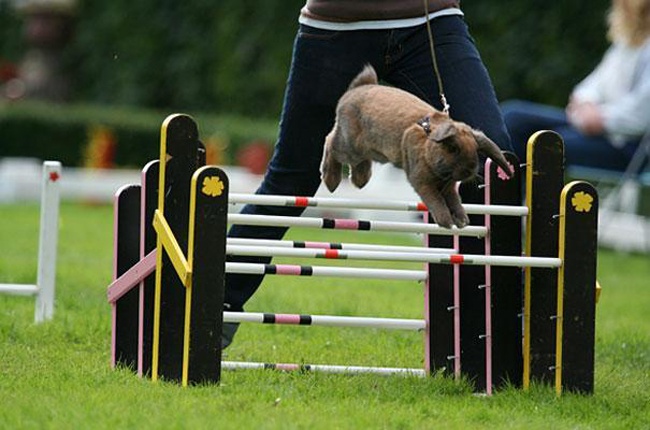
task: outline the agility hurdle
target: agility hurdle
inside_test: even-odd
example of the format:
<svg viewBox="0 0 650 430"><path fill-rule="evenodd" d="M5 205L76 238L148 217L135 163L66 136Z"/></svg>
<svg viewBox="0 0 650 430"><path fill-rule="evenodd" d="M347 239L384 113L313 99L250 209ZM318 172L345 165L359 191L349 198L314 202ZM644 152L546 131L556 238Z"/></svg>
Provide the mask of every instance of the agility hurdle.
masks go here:
<svg viewBox="0 0 650 430"><path fill-rule="evenodd" d="M4 293L18 295L35 296L35 322L39 323L53 318L54 306L58 229L60 193L59 180L61 176L61 164L56 161L45 161L42 166L41 185L40 218L37 276L36 284L0 284L0 293Z"/></svg>
<svg viewBox="0 0 650 430"><path fill-rule="evenodd" d="M312 276L374 276L427 281L425 319L390 323L377 319L347 320L332 316L256 314L220 312L220 304L202 309L211 316L206 322L211 352L205 354L225 368L264 368L362 372L372 371L370 367L273 364L220 362L220 349L217 345L222 321L313 325L318 324L367 326L421 330L424 326L426 350L425 369L383 369L377 373L405 373L422 375L440 371L469 378L477 389L489 392L507 382L520 386L523 378L522 335L522 268L551 272L551 284L543 285L531 277L531 291L557 289L560 271L565 282L567 267L574 264L566 243L574 241L574 235L566 233L568 223L561 219L574 216L571 203L563 213L553 213L550 221L542 216L533 216L549 235L548 223L565 244L563 254L558 249L545 255L531 251L522 257L521 216L531 217L534 205L520 206L520 179L507 181L490 162L486 168L486 184L462 192L466 207L472 218L472 228L450 230L427 224L388 226L369 221L280 217L276 219L237 215L227 217L231 222L285 226L302 225L317 228L363 230L401 228L426 235L429 249L390 249L391 253L407 261L426 261L426 270L374 272L379 269L238 263L225 263L225 254L272 255L290 252L295 257L353 259L385 259L387 250L366 248L362 245L285 241L251 241L243 239L225 239L225 224L212 230L214 236L223 235L223 243L203 255L212 254L209 265L222 267L225 272ZM221 369L214 365L211 371L196 378L184 376L202 361L190 362L194 352L187 340L197 337L191 315L199 322L201 313L185 305L195 300L165 297L195 286L197 263L185 258L187 223L178 228L165 221L171 217L181 218L190 212L187 194L190 180L180 181L165 166L180 163L180 158L190 162L185 178L200 164L201 149L195 124L187 116L175 115L165 121L161 135L161 163L148 163L143 172L142 187L128 187L118 194L116 205L117 232L118 244L127 242L132 257L118 268L107 295L114 308L113 364L137 368L138 373L189 383L219 381ZM353 202L342 199L317 199L304 197L231 195L218 201L225 207L228 203L242 203L305 206L349 207ZM561 194L538 181L531 191L555 200L572 201L577 196L576 185L592 200L589 210L578 211L591 216L597 212L595 193L586 183L570 184ZM591 392L593 384L593 363L584 365L587 390L570 382L571 365L563 361L551 370L561 388ZM421 203L361 202L360 206L382 209L387 203L391 210L427 211ZM576 331L563 317L563 307L549 317L556 325L559 340ZM158 281L154 300L150 296L153 288L147 287L157 259L156 278L163 278L164 269L171 270L167 282ZM544 133L534 138L538 149L561 142L556 135ZM595 281L590 283L589 274L578 268L578 277L588 296L595 291ZM139 291L134 301L136 311L119 312L133 291ZM185 144L194 151L194 155L180 155L162 148L177 148ZM584 247L582 254L595 266L595 248ZM593 320L583 319L583 303L578 303L578 318L583 326L593 325ZM516 178L520 177L518 159L509 154ZM529 176L548 178L542 170L533 170L528 164ZM116 262L124 261L128 251L117 252L121 245L116 245ZM151 204L157 194L165 196L162 211L159 196L157 208ZM214 211L225 211L214 201L207 205ZM194 181L191 188L197 196L202 193ZM556 356L563 360L569 355L565 349ZM528 356L535 357L536 348L532 343ZM227 195L227 181L224 177L222 195ZM163 347L163 342L175 343L174 347ZM590 245L591 241L585 240L577 246ZM130 287L144 281L137 290ZM585 237L596 232L586 229ZM566 298L568 289L564 288L562 296Z"/></svg>

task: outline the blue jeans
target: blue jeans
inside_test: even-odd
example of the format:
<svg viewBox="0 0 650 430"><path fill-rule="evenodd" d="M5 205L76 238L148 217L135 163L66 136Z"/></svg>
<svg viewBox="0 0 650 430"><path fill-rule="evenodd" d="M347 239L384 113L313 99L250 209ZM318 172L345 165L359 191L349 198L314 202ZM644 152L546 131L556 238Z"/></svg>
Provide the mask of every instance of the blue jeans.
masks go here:
<svg viewBox="0 0 650 430"><path fill-rule="evenodd" d="M628 141L623 148L614 147L610 141L604 136L589 136L583 134L569 123L563 109L520 100L514 100L503 103L502 108L505 121L510 134L515 152L521 160L525 160L526 147L529 137L534 133L540 130L551 130L556 132L563 138L565 146L565 161L567 165L576 165L611 170L624 171L640 141Z"/></svg>
<svg viewBox="0 0 650 430"><path fill-rule="evenodd" d="M303 196L314 196L320 184L320 165L325 137L334 124L336 103L354 77L369 63L375 68L380 80L415 94L441 110L439 93L433 67L425 24L415 27L403 29L331 32L301 25L294 42L292 62L285 94L278 139L264 179L256 193ZM438 63L447 100L451 107L450 116L481 130L504 150L511 150L510 142L490 79L462 17L448 16L431 20ZM263 276L229 274L226 278L226 308L239 311L260 285ZM244 237L264 239L281 239L287 228L234 225L229 232L229 237ZM270 215L299 216L305 209L299 208L246 205L241 213ZM268 263L270 258L246 257L231 257L229 261Z"/></svg>

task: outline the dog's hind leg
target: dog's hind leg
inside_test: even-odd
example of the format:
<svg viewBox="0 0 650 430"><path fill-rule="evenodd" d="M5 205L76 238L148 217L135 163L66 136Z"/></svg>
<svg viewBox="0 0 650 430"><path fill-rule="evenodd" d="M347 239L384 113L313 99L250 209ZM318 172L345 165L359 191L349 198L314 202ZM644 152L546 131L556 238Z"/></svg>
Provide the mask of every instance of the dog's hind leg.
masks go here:
<svg viewBox="0 0 650 430"><path fill-rule="evenodd" d="M358 188L362 188L367 184L371 177L372 173L372 164L371 160L365 160L351 167L351 171L350 175L352 183Z"/></svg>

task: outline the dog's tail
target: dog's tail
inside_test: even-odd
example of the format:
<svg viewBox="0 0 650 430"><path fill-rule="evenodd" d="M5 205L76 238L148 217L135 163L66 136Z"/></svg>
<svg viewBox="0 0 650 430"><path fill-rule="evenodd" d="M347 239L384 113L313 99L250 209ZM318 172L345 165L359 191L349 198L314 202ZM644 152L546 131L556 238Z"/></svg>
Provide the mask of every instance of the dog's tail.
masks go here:
<svg viewBox="0 0 650 430"><path fill-rule="evenodd" d="M361 72L353 79L348 88L349 90L363 85L367 85L378 84L378 78L376 73L374 69L371 65L367 64Z"/></svg>

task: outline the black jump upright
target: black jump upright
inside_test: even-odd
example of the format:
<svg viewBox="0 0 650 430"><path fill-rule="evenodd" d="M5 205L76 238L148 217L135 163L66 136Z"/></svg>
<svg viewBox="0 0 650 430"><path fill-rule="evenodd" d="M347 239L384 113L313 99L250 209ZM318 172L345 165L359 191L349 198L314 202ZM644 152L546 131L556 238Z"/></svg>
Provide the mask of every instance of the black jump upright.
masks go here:
<svg viewBox="0 0 650 430"><path fill-rule="evenodd" d="M159 160L148 163L143 170L142 185L126 187L116 196L116 278L130 272L124 282L140 280L115 300L113 356L113 365L125 365L151 377L180 382L184 385L207 382L219 382L221 369L221 339L223 296L225 272L225 254L227 214L228 179L224 172L214 166L205 166L205 151L199 139L196 123L187 115L171 115L164 122L161 131L161 155ZM156 275L152 274L154 257Z"/></svg>

